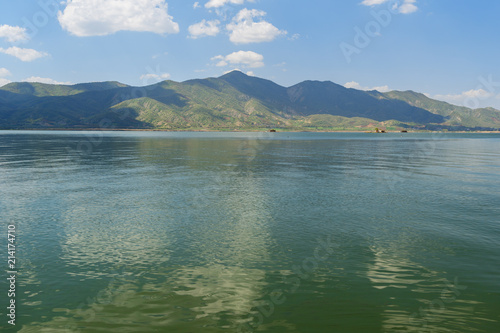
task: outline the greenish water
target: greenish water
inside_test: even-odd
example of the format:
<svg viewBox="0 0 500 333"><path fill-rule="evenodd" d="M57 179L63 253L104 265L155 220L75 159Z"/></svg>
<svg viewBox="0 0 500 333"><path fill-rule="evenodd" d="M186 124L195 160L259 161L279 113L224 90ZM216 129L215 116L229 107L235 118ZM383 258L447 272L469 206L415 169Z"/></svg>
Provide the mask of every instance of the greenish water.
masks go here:
<svg viewBox="0 0 500 333"><path fill-rule="evenodd" d="M449 134L247 133L60 132L32 132L0 131L0 203L1 239L0 330L27 332L444 332L500 332L500 134ZM16 227L16 327L7 324L7 225Z"/></svg>

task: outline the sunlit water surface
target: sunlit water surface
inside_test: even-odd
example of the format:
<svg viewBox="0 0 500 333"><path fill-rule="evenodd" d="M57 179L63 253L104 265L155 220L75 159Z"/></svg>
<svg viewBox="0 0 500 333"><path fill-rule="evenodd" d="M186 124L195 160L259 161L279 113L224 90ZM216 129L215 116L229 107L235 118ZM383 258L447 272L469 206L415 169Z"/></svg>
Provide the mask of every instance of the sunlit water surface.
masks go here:
<svg viewBox="0 0 500 333"><path fill-rule="evenodd" d="M29 332L391 332L500 332L500 136L496 134L424 134L226 133L82 132L27 132L5 131L0 132L0 213L2 232L1 266L7 269L6 236L8 224L16 225L17 290L16 331ZM8 286L3 272L1 287L0 330L10 331L6 313Z"/></svg>

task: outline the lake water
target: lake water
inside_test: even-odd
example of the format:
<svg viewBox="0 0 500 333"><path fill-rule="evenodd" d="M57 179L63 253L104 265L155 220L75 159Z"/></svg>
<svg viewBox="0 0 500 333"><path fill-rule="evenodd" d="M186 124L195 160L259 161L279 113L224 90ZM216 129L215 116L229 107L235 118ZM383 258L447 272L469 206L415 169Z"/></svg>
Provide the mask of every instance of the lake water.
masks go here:
<svg viewBox="0 0 500 333"><path fill-rule="evenodd" d="M324 332L500 332L500 134L239 133L79 132L0 131L0 163L1 279L0 330L27 332ZM7 226L16 226L16 328L7 323Z"/></svg>

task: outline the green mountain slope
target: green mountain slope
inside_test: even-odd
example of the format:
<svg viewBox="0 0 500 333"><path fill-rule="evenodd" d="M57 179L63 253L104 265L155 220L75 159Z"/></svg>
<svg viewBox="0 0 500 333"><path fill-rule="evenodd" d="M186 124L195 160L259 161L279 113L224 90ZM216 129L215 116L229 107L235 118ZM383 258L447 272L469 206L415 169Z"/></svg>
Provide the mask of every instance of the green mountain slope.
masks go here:
<svg viewBox="0 0 500 333"><path fill-rule="evenodd" d="M167 129L192 127L199 128L207 128L270 127L287 125L284 118L273 113L259 100L245 95L223 80L215 79L193 80L182 83L167 81L145 88L146 97L124 101L112 107L113 111L123 114L135 115L138 120L146 122L155 128L163 128Z"/></svg>
<svg viewBox="0 0 500 333"><path fill-rule="evenodd" d="M296 113L305 115L320 114L328 114L349 117L362 117L372 119L379 121L394 120L405 122L428 123L440 123L444 121L443 117L432 113L424 109L416 107L395 99L381 99L375 98L366 92L353 89L349 89L331 82L306 81L288 89L288 93L291 99L294 103Z"/></svg>
<svg viewBox="0 0 500 333"><path fill-rule="evenodd" d="M387 93L369 92L374 96L381 99L396 100L404 101L406 103L413 106L427 110L435 114L443 116L445 118L444 125L454 126L483 127L489 127L500 128L500 111L492 108L485 108L472 110L468 108L454 105L441 101L431 99L423 94L412 91L392 91Z"/></svg>
<svg viewBox="0 0 500 333"><path fill-rule="evenodd" d="M100 128L104 122L108 128L201 129L244 129L273 127L303 129L362 129L372 127L388 127L393 128L414 126L431 128L442 127L446 128L479 127L500 128L500 111L491 108L473 110L430 99L424 95L413 92L398 92L380 93L375 91L367 92L346 88L331 82L306 81L287 88L268 80L249 76L235 70L218 78L197 79L183 82L165 81L145 87L132 87L116 82L88 83L73 85L52 85L36 83L12 83L0 88L0 128Z"/></svg>
<svg viewBox="0 0 500 333"><path fill-rule="evenodd" d="M116 82L105 82L87 83L72 85L57 85L40 83L22 82L14 82L6 85L1 88L2 90L22 95L27 95L39 97L54 96L69 96L91 91L99 91L117 88L127 87L129 86Z"/></svg>

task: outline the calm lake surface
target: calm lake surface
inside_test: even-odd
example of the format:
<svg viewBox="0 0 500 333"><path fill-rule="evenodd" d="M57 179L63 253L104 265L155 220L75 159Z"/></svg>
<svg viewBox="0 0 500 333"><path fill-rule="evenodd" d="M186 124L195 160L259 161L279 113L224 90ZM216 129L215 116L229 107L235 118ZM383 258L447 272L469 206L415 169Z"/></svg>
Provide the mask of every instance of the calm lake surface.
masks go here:
<svg viewBox="0 0 500 333"><path fill-rule="evenodd" d="M496 134L232 133L82 132L0 131L0 210L1 234L0 331L30 332L361 332L500 332L500 135ZM16 327L7 324L7 225L16 225Z"/></svg>

